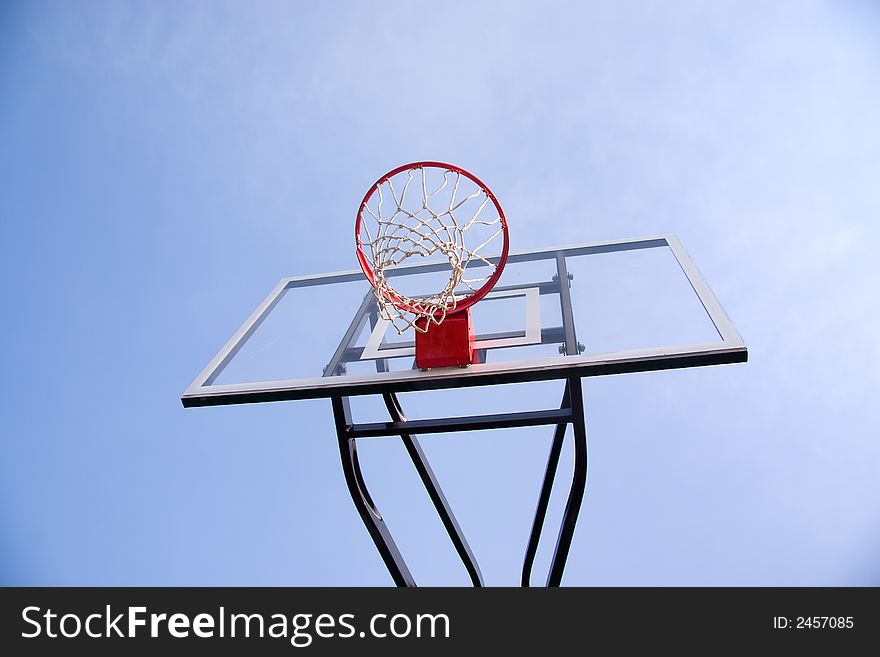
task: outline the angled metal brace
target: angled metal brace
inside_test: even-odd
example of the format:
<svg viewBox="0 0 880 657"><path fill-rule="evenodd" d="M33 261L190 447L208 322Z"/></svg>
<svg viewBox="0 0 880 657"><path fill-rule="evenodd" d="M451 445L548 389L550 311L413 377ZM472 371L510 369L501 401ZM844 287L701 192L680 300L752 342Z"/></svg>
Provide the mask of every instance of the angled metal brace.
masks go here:
<svg viewBox="0 0 880 657"><path fill-rule="evenodd" d="M547 587L556 587L560 586L577 521L586 485L588 461L588 451L581 378L573 377L568 380L569 395L571 404L574 439L574 466L571 486L547 581Z"/></svg>
<svg viewBox="0 0 880 657"><path fill-rule="evenodd" d="M570 421L574 429L574 468L569 495L561 525L556 547L548 575L547 586L559 586L561 581L579 513L587 478L588 455L581 382L580 378L572 378L567 381L561 406L571 411ZM561 422L557 425L552 443L524 560L521 581L523 587L530 586L531 572L542 532L567 427L567 422Z"/></svg>
<svg viewBox="0 0 880 657"><path fill-rule="evenodd" d="M469 546L416 436L408 433L403 432L399 434L410 457L458 554L475 588L483 585L482 575L477 562ZM393 420L397 423L407 422L397 397L394 393L385 393L383 397L387 408Z"/></svg>
<svg viewBox="0 0 880 657"><path fill-rule="evenodd" d="M550 450L544 477L536 508L533 522L524 560L521 581L522 587L529 587L532 568L543 528L549 502L567 427L568 422L560 422L556 428ZM566 383L561 404L562 409L570 408L570 391L568 383Z"/></svg>

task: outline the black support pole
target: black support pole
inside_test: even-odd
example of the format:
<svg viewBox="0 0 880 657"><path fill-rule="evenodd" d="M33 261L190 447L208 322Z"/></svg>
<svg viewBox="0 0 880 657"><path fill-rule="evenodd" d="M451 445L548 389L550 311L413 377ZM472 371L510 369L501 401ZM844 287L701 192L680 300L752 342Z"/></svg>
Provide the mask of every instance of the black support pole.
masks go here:
<svg viewBox="0 0 880 657"><path fill-rule="evenodd" d="M332 405L344 475L349 492L356 508L394 581L397 586L414 587L416 584L381 515L370 497L363 480L357 457L356 440L348 434L351 423L350 410L348 399L343 397L332 397Z"/></svg>
<svg viewBox="0 0 880 657"><path fill-rule="evenodd" d="M568 380L572 413L572 421L574 433L574 469L571 486L556 547L550 569L547 586L554 587L560 586L567 558L574 533L586 484L587 474L587 440L581 378L573 377Z"/></svg>
<svg viewBox="0 0 880 657"><path fill-rule="evenodd" d="M539 496L529 540L523 564L521 584L524 588L530 586L530 578L535 556L538 548L555 477L567 427L567 423L559 423L556 428L552 442L541 490ZM561 408L570 410L570 392L568 383L566 383L561 404Z"/></svg>

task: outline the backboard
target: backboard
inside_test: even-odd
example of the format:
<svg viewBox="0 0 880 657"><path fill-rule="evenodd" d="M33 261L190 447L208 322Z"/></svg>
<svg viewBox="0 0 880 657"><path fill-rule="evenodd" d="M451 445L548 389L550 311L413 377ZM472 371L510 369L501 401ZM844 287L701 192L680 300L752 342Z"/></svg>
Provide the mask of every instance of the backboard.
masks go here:
<svg viewBox="0 0 880 657"><path fill-rule="evenodd" d="M189 407L373 394L593 376L747 361L747 348L707 284L675 236L665 236L558 247L510 254L501 279L489 294L472 308L476 336L477 362L469 366L417 370L414 365L414 339L411 333L398 334L393 326L379 316L374 295L361 270L282 279L182 394L182 404ZM409 295L430 294L448 277L448 262L427 262L402 266L390 273Z"/></svg>

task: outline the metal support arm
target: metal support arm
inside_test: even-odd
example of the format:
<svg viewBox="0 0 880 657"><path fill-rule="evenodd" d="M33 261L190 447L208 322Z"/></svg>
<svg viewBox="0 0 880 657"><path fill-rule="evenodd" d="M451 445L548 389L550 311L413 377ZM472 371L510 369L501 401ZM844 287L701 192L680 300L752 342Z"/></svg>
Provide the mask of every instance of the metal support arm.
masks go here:
<svg viewBox="0 0 880 657"><path fill-rule="evenodd" d="M392 422L354 425L347 397L333 397L332 402L345 479L353 501L396 585L401 586L416 586L415 582L382 517L366 488L357 458L356 438L389 435L399 435L474 586L483 586L482 574L475 558L415 434L415 430L431 433L553 424L556 428L523 566L522 585L528 587L532 566L542 530L567 425L571 423L574 429L575 462L572 483L547 582L547 586L559 586L561 580L574 532L586 482L587 462L587 448L581 382L579 378L571 378L567 382L560 409L502 414L468 418L445 418L411 421L406 419L397 396L393 393L382 394Z"/></svg>
<svg viewBox="0 0 880 657"><path fill-rule="evenodd" d="M415 582L380 513L371 498L363 480L358 460L355 439L348 434L351 423L349 399L341 397L333 397L332 402L343 470L347 486L355 506L374 542L394 581L397 586L415 586Z"/></svg>

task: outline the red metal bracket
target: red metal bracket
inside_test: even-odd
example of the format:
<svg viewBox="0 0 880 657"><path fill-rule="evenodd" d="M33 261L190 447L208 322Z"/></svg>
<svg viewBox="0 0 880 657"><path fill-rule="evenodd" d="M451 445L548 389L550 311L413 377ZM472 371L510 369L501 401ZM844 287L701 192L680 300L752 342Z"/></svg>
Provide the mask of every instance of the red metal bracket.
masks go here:
<svg viewBox="0 0 880 657"><path fill-rule="evenodd" d="M439 324L432 324L426 332L416 330L415 351L416 366L422 370L437 367L457 366L462 367L470 365L474 359L474 343L475 339L472 319L469 307L461 311L450 314ZM417 323L417 329L423 328L427 318L420 318Z"/></svg>

